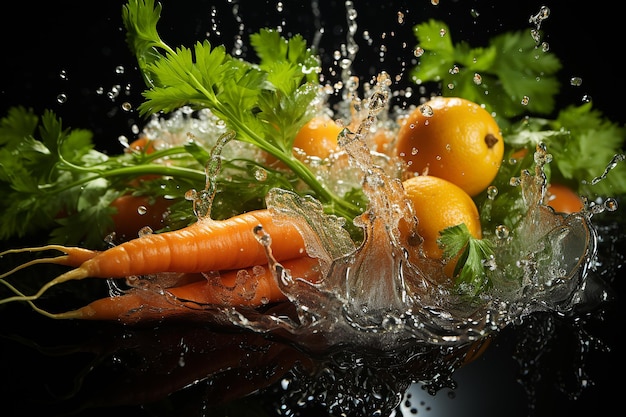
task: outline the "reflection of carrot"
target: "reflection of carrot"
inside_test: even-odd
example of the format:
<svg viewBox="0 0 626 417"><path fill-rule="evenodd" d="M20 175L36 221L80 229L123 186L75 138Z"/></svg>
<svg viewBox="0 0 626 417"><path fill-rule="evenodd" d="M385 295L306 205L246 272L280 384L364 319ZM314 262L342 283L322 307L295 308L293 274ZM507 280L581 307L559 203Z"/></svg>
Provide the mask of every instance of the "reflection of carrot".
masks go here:
<svg viewBox="0 0 626 417"><path fill-rule="evenodd" d="M571 188L566 185L557 183L552 183L548 185L547 194L547 204L552 207L555 211L568 214L581 211L584 207L584 203L581 197Z"/></svg>
<svg viewBox="0 0 626 417"><path fill-rule="evenodd" d="M54 318L69 319L114 320L129 322L156 320L168 318L199 316L205 306L259 307L271 303L286 301L286 297L281 291L271 270L266 265L262 267L254 267L223 272L217 276L192 282L188 284L171 288L162 294L151 290L135 289L123 295L99 299L79 309L64 313L49 315ZM320 275L317 259L304 256L282 262L281 265L288 270L294 278L300 278L310 282L318 282Z"/></svg>
<svg viewBox="0 0 626 417"><path fill-rule="evenodd" d="M89 277L118 278L168 272L191 273L238 269L266 263L267 259L265 249L257 240L253 232L257 226L261 226L272 238L272 248L274 257L279 261L304 256L305 252L303 239L295 225L290 223L275 223L269 210L257 210L222 220L203 219L183 229L164 233L145 235L98 253L89 252L92 257L73 269L46 283L35 295L26 296L14 289L16 296L0 300L0 304L10 301L34 301L52 286L68 281L84 279ZM64 260L66 264L73 265L72 258L75 248L68 248ZM1 277L4 284L9 284L3 279L9 274L5 274ZM62 246L56 246L55 249L64 250ZM79 250L79 257L86 257ZM30 249L22 249L18 251L27 251Z"/></svg>

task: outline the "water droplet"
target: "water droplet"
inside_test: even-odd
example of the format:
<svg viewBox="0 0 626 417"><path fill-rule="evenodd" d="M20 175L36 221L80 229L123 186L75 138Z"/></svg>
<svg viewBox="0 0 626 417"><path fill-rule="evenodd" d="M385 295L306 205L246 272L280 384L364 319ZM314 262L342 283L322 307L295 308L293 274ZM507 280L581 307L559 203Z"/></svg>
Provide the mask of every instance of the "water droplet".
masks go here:
<svg viewBox="0 0 626 417"><path fill-rule="evenodd" d="M575 86L577 87L582 85L582 78L580 77L572 77L570 80L570 85Z"/></svg>
<svg viewBox="0 0 626 417"><path fill-rule="evenodd" d="M118 138L118 142L122 145L121 146L127 149L130 147L130 143L129 139L125 136L124 135L120 135Z"/></svg>
<svg viewBox="0 0 626 417"><path fill-rule="evenodd" d="M431 117L434 115L434 111L431 106L430 106L426 104L420 106L420 111L423 116L427 117Z"/></svg>
<svg viewBox="0 0 626 417"><path fill-rule="evenodd" d="M67 80L68 78L66 70L61 70L59 74L59 77L63 80Z"/></svg>
<svg viewBox="0 0 626 417"><path fill-rule="evenodd" d="M472 8L470 11L470 13L473 18L477 18L480 15L478 11L477 10Z"/></svg>
<svg viewBox="0 0 626 417"><path fill-rule="evenodd" d="M493 200L497 196L499 191L497 187L492 185L487 188L487 195L490 200Z"/></svg>
<svg viewBox="0 0 626 417"><path fill-rule="evenodd" d="M614 198L607 198L605 202L604 201L604 206L606 209L607 210L611 212L617 210L618 206L618 203L616 199Z"/></svg>
<svg viewBox="0 0 626 417"><path fill-rule="evenodd" d="M57 95L57 101L59 104L63 104L67 102L67 98L68 98L66 94L64 93L60 93L62 94Z"/></svg>
<svg viewBox="0 0 626 417"><path fill-rule="evenodd" d="M115 69L115 73L118 74L124 74L125 70L126 69L122 66L117 66Z"/></svg>
<svg viewBox="0 0 626 417"><path fill-rule="evenodd" d="M415 48L413 52L414 56L420 58L424 53L425 52L423 48L418 46L418 47Z"/></svg>
<svg viewBox="0 0 626 417"><path fill-rule="evenodd" d="M194 201L198 198L198 194L196 190L195 189L191 189L186 192L184 196L186 201Z"/></svg>
<svg viewBox="0 0 626 417"><path fill-rule="evenodd" d="M128 111L127 112L132 110L132 105L128 102L123 102L121 106L124 111Z"/></svg>
<svg viewBox="0 0 626 417"><path fill-rule="evenodd" d="M262 182L267 180L268 174L266 170L260 168L255 170L254 175L256 180Z"/></svg>
<svg viewBox="0 0 626 417"><path fill-rule="evenodd" d="M481 85L482 83L482 76L480 74L476 73L475 73L473 78L473 82L477 85Z"/></svg>
<svg viewBox="0 0 626 417"><path fill-rule="evenodd" d="M147 236L153 234L153 230L152 228L148 226L145 226L141 228L138 233L138 236L141 237Z"/></svg>
<svg viewBox="0 0 626 417"><path fill-rule="evenodd" d="M504 225L498 225L497 227L496 225L495 231L496 237L500 239L506 239L509 235L509 228Z"/></svg>
<svg viewBox="0 0 626 417"><path fill-rule="evenodd" d="M523 96L522 101L521 99L521 104L525 106L528 105L529 101L530 100L528 96Z"/></svg>
<svg viewBox="0 0 626 417"><path fill-rule="evenodd" d="M137 207L137 213L140 215L144 215L146 214L148 210L144 205L141 205Z"/></svg>

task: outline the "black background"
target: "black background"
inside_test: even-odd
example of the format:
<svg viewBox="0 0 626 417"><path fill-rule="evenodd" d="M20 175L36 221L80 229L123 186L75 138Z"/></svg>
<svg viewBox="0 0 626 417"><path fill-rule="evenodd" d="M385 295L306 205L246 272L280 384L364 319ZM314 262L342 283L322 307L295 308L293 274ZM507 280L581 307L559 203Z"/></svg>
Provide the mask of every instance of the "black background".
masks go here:
<svg viewBox="0 0 626 417"><path fill-rule="evenodd" d="M132 124L142 125L136 113L122 110L122 103L128 102L134 107L141 102L142 83L124 39L121 17L122 1L51 1L41 3L17 2L0 14L1 49L0 105L2 115L12 105L32 106L37 112L50 108L61 116L65 126L93 129L98 146L113 152L119 151L118 136L133 137ZM376 2L356 2L359 28L356 39L360 46L354 73L367 79L383 68L394 75L402 71L401 61L409 59L414 40L410 33L411 26L432 16L450 23L454 39L463 39L477 46L493 35L510 29L530 31L529 17L546 4L552 15L543 23L544 39L562 62L560 104L580 103L586 95L614 122L626 124L622 103L626 89L621 61L624 23L618 12L605 5L574 6L575 2L553 1L544 2L466 1L441 0L437 7L427 0ZM283 13L276 12L276 2L236 1L232 3L217 1L165 1L161 29L163 38L172 45L191 43L208 35L211 42L232 46L238 23L231 12L234 3L239 5L245 34L264 26L276 26L284 19L286 33L300 32L310 39L316 29L309 2L285 1ZM516 382L516 366L510 355L514 336L506 331L487 354L459 373L460 386L453 401L444 393L425 399L417 415L442 416L502 415L527 416L524 393ZM615 307L594 329L612 348L612 352L594 355L589 360L590 374L595 383L578 401L571 401L549 387L541 396L536 415L600 415L622 404L617 390L623 387L623 350L617 342L616 334L624 329L624 313ZM321 20L325 33L320 44L322 54L330 55L345 38L345 11L343 2L320 1ZM378 57L378 48L383 43L389 48L383 64ZM374 44L369 48L362 39L363 30L369 31ZM119 84L123 92L112 100L106 94ZM582 77L582 86L574 87L568 83L572 76ZM406 23L398 24L397 11L405 12ZM61 104L57 100L58 94L65 94L68 100ZM623 284L617 284L618 293L623 295ZM213 5L216 11L215 18L210 17ZM471 9L478 11L478 17L472 17ZM220 35L211 26L215 21Z"/></svg>

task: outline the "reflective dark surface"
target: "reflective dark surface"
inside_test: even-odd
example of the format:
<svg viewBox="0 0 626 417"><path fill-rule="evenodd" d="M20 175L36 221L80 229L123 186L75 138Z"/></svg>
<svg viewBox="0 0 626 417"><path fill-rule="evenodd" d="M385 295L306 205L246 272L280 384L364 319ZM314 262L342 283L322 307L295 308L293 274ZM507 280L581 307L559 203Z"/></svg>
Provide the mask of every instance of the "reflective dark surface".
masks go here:
<svg viewBox="0 0 626 417"><path fill-rule="evenodd" d="M5 416L60 415L93 416L219 416L328 415L328 405L298 400L296 393L307 393L306 380L320 368L329 368L336 392L313 393L329 399L349 390L340 383L376 384L408 387L406 396L396 414L438 416L578 416L607 414L621 404L623 347L617 342L624 328L624 223L617 229L607 229L601 248L601 265L597 278L609 283L614 300L575 317L532 316L516 327L506 329L492 341L484 354L455 373L457 388L440 390L434 397L396 373L357 364L346 371L346 357L312 357L283 342L229 329L211 329L195 323L131 329L105 323L56 322L33 314L25 305L0 307L0 414ZM40 4L15 4L16 11L0 16L5 57L0 92L2 110L16 104L56 110L67 126L92 128L101 147L119 152L118 135L132 136L131 126L142 121L121 109L121 102L140 103L141 81L124 41L120 15L122 1L94 3L69 1ZM523 6L497 1L442 1L438 7L425 0L387 3L359 9L359 25L378 40L383 32L395 39L390 45L400 44L399 38L411 43L410 24L398 26L396 10L406 11L407 21L418 22L432 16L446 21L472 44L509 28L528 29L528 17L546 4L553 12L544 27L551 50L564 60L562 103L578 103L587 94L614 122L625 122L619 101L626 90L618 62L619 52L614 49L620 37L618 14L606 9L580 8L542 2L524 2ZM210 30L212 5L217 2L199 1L179 3L165 1L163 28L173 42L191 43ZM341 2L322 2L326 53L345 40L345 17ZM369 77L382 68L393 74L402 68L390 50L383 65L376 54L363 44L354 72ZM273 1L259 13L259 2L239 1L242 20L251 28L276 23ZM315 28L309 7L284 1L289 30L312 34ZM216 21L222 35L212 34L212 42L232 42L232 4L219 6ZM360 416L358 410L395 400L381 397L362 407L357 404L353 415ZM129 90L112 99L106 96L117 85ZM584 78L580 88L568 85L572 75ZM623 208L606 216L606 224L622 216ZM474 8L480 13L475 24L470 12ZM69 98L62 104L56 100L61 92Z"/></svg>

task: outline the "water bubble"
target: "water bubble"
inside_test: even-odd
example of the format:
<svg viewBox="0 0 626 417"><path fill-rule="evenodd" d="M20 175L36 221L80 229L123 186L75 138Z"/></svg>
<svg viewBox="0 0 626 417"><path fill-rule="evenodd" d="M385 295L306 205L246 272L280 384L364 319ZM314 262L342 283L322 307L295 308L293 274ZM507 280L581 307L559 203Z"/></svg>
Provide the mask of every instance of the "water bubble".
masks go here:
<svg viewBox="0 0 626 417"><path fill-rule="evenodd" d="M420 106L420 111L423 116L427 117L431 117L434 115L434 111L432 107L430 105L424 104Z"/></svg>
<svg viewBox="0 0 626 417"><path fill-rule="evenodd" d="M122 135L118 137L118 142L125 148L129 148L130 144L128 139L126 136Z"/></svg>
<svg viewBox="0 0 626 417"><path fill-rule="evenodd" d="M446 29L442 28L441 28L439 32L440 36L443 37L447 34L447 33Z"/></svg>
<svg viewBox="0 0 626 417"><path fill-rule="evenodd" d="M459 73L460 72L460 68L456 65L454 65L449 71L450 74L454 75Z"/></svg>
<svg viewBox="0 0 626 417"><path fill-rule="evenodd" d="M520 185L521 183L521 178L519 177L511 177L509 181L509 183L510 185L515 187Z"/></svg>
<svg viewBox="0 0 626 417"><path fill-rule="evenodd" d="M582 98L582 102L584 103L588 103L592 101L592 100L591 96L587 95L584 95Z"/></svg>
<svg viewBox="0 0 626 417"><path fill-rule="evenodd" d="M194 201L197 199L198 195L197 191L195 189L191 189L186 192L184 196L185 200L190 201Z"/></svg>
<svg viewBox="0 0 626 417"><path fill-rule="evenodd" d="M147 236L153 234L154 232L152 228L148 226L145 226L141 228L138 233L138 236L141 237Z"/></svg>
<svg viewBox="0 0 626 417"><path fill-rule="evenodd" d="M128 102L123 102L121 106L124 111L131 111L132 109L132 105Z"/></svg>
<svg viewBox="0 0 626 417"><path fill-rule="evenodd" d="M67 80L68 78L66 70L61 70L59 74L59 77L63 80Z"/></svg>
<svg viewBox="0 0 626 417"><path fill-rule="evenodd" d="M404 22L405 14L400 11L398 11L397 15L397 19L398 23L402 25Z"/></svg>
<svg viewBox="0 0 626 417"><path fill-rule="evenodd" d="M470 11L470 13L473 18L477 18L480 15L478 11L477 10L472 8Z"/></svg>
<svg viewBox="0 0 626 417"><path fill-rule="evenodd" d="M137 207L137 213L140 215L145 215L148 211L147 207L143 205L141 205Z"/></svg>
<svg viewBox="0 0 626 417"><path fill-rule="evenodd" d="M500 239L504 239L508 238L510 232L507 226L503 225L497 225L495 229L495 233L496 237Z"/></svg>
<svg viewBox="0 0 626 417"><path fill-rule="evenodd" d="M532 15L529 19L529 23L531 23L535 25L536 29L539 29L543 21L547 19L549 17L550 13L550 9L546 6L542 6L539 11L536 15Z"/></svg>
<svg viewBox="0 0 626 417"><path fill-rule="evenodd" d="M124 74L125 70L126 69L122 66L117 66L115 69L115 73L118 74Z"/></svg>
<svg viewBox="0 0 626 417"><path fill-rule="evenodd" d="M604 206L606 210L612 212L618 209L618 203L616 199L614 198L607 198L605 202L604 201Z"/></svg>
<svg viewBox="0 0 626 417"><path fill-rule="evenodd" d="M570 80L570 85L575 86L577 87L582 85L582 78L580 77L572 77Z"/></svg>
<svg viewBox="0 0 626 417"><path fill-rule="evenodd" d="M490 200L491 200L495 199L499 192L498 188L495 186L492 185L487 188L487 195Z"/></svg>
<svg viewBox="0 0 626 417"><path fill-rule="evenodd" d="M482 83L482 76L480 74L476 73L475 73L473 78L473 82L477 85L481 85Z"/></svg>
<svg viewBox="0 0 626 417"><path fill-rule="evenodd" d="M261 168L255 170L254 175L256 180L262 182L267 180L268 174L266 170Z"/></svg>
<svg viewBox="0 0 626 417"><path fill-rule="evenodd" d="M59 94L58 94L56 99L59 104L63 104L66 103L68 98L66 94L65 93L61 93Z"/></svg>
<svg viewBox="0 0 626 417"><path fill-rule="evenodd" d="M528 105L529 101L530 100L528 96L523 96L522 101L521 99L521 104L525 106Z"/></svg>

